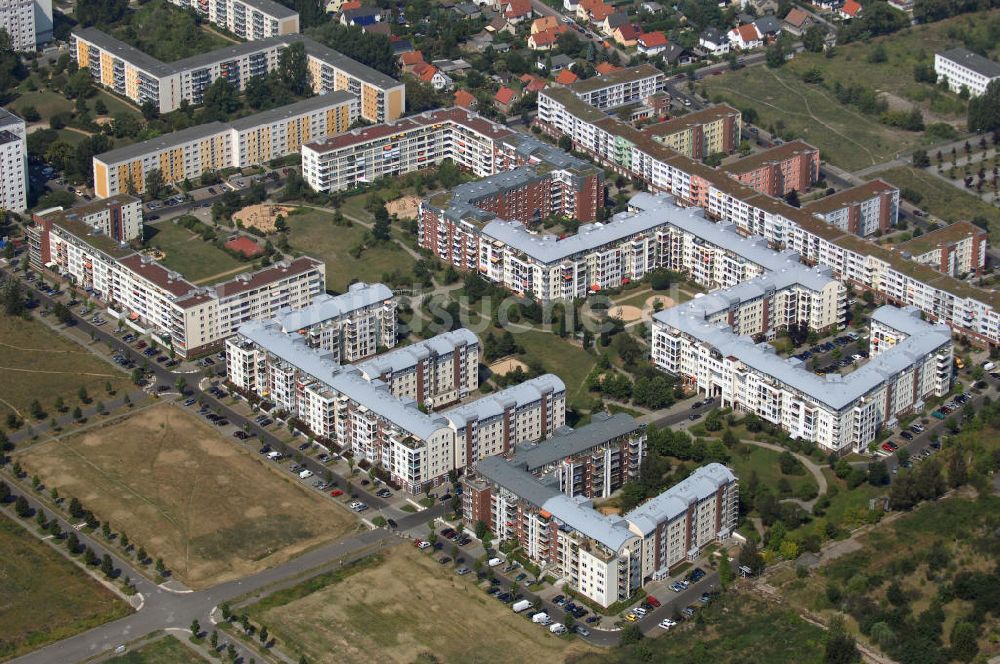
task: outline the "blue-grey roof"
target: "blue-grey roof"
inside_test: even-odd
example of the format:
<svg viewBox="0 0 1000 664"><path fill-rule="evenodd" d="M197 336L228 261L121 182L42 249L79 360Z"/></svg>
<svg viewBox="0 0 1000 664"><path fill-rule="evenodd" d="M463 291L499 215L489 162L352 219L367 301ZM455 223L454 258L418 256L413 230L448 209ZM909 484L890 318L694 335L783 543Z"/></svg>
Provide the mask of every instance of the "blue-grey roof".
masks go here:
<svg viewBox="0 0 1000 664"><path fill-rule="evenodd" d="M138 159L157 152L190 142L200 140L226 131L230 127L227 123L213 121L172 132L96 155L94 158L106 164L111 164Z"/></svg>
<svg viewBox="0 0 1000 664"><path fill-rule="evenodd" d="M308 347L304 338L296 333L288 334L283 333L279 324L274 321L255 320L242 324L237 332L261 348L342 394L403 430L424 441L441 429L448 427L448 421L441 417L428 415L419 410L415 402L401 400L390 393L387 385L381 381L367 381L355 367L340 365L333 361L332 354Z"/></svg>
<svg viewBox="0 0 1000 664"><path fill-rule="evenodd" d="M772 15L765 15L753 21L758 30L762 34L775 34L781 31L780 25L777 19Z"/></svg>
<svg viewBox="0 0 1000 664"><path fill-rule="evenodd" d="M399 373L413 370L419 362L432 355L443 356L454 352L457 347L478 345L478 339L475 334L464 327L453 331L446 332L433 337L380 355L355 365L364 374L370 378L378 377L386 373Z"/></svg>
<svg viewBox="0 0 1000 664"><path fill-rule="evenodd" d="M645 537L653 532L659 524L671 521L686 512L689 507L715 494L719 489L736 480L735 475L724 465L717 463L710 463L697 469L687 478L624 515L624 519L639 529Z"/></svg>
<svg viewBox="0 0 1000 664"><path fill-rule="evenodd" d="M551 463L567 458L601 445L612 439L643 429L645 425L626 413L611 414L599 413L593 416L591 423L575 430L561 431L557 430L549 440L533 445L518 448L512 460L513 465L525 467L529 472L544 467Z"/></svg>
<svg viewBox="0 0 1000 664"><path fill-rule="evenodd" d="M260 125L294 117L358 99L355 95L343 90L337 90L321 95L313 96L303 100L234 120L229 123L230 127L239 131L256 128Z"/></svg>
<svg viewBox="0 0 1000 664"><path fill-rule="evenodd" d="M654 314L654 319L672 327L715 349L724 356L733 357L762 374L771 376L812 399L837 411L847 408L894 376L907 369L917 360L951 343L950 329L944 324L934 325L914 319L909 336L889 350L874 357L863 366L847 375L831 374L820 376L808 370L800 360L780 358L772 346L766 343L755 344L751 338L734 334L728 325L710 323L707 319L719 304L709 296L693 300ZM898 322L897 314L875 312L878 316Z"/></svg>
<svg viewBox="0 0 1000 664"><path fill-rule="evenodd" d="M468 422L476 420L482 421L502 415L506 407L514 406L518 407L535 402L545 393L556 394L565 391L565 385L561 379L553 374L545 374L495 393L440 413L457 429L464 427Z"/></svg>
<svg viewBox="0 0 1000 664"><path fill-rule="evenodd" d="M939 55L955 63L965 67L983 76L990 78L1000 78L1000 64L964 48L959 47L941 52Z"/></svg>
<svg viewBox="0 0 1000 664"><path fill-rule="evenodd" d="M279 20L289 18L295 16L299 16L297 12L273 0L241 0L249 6Z"/></svg>
<svg viewBox="0 0 1000 664"><path fill-rule="evenodd" d="M315 297L310 305L296 310L288 308L279 311L276 317L284 331L291 332L311 327L331 319L338 318L359 310L393 298L393 293L387 286L381 283L370 284L359 282L351 285L346 293L334 296L323 294Z"/></svg>
<svg viewBox="0 0 1000 664"><path fill-rule="evenodd" d="M514 467L501 456L491 456L479 460L475 465L476 472L491 481L515 494L524 500L539 508L548 500L561 493L558 489L541 483L538 479L521 469Z"/></svg>

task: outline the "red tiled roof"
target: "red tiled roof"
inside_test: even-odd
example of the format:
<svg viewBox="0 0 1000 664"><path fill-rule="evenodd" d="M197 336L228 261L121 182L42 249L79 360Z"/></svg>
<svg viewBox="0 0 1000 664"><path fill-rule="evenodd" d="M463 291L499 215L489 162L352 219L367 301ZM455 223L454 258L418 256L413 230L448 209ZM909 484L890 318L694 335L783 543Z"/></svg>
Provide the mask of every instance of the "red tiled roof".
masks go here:
<svg viewBox="0 0 1000 664"><path fill-rule="evenodd" d="M620 39L623 41L630 41L637 40L641 34L639 30L635 25L627 24L617 28L615 31Z"/></svg>
<svg viewBox="0 0 1000 664"><path fill-rule="evenodd" d="M809 17L807 13L801 9L797 8L793 8L786 16L784 19L785 22L795 27L801 27L803 24Z"/></svg>
<svg viewBox="0 0 1000 664"><path fill-rule="evenodd" d="M470 92L463 90L457 90L454 95L455 103L458 106L469 109L475 104L476 98Z"/></svg>
<svg viewBox="0 0 1000 664"><path fill-rule="evenodd" d="M495 94L495 99L498 103L505 104L510 104L514 100L515 96L514 90L508 87L504 86Z"/></svg>
<svg viewBox="0 0 1000 664"><path fill-rule="evenodd" d="M527 85L524 89L528 92L538 92L542 90L546 87L547 83L546 81L537 77L533 77L533 78Z"/></svg>
<svg viewBox="0 0 1000 664"><path fill-rule="evenodd" d="M578 76L572 72L567 69L563 69L558 75L555 80L556 83L563 85L570 85L578 80Z"/></svg>
<svg viewBox="0 0 1000 664"><path fill-rule="evenodd" d="M362 7L360 0L349 0L343 3L340 8L340 12L345 12L350 10L359 9Z"/></svg>
<svg viewBox="0 0 1000 664"><path fill-rule="evenodd" d="M245 273L214 287L219 297L224 298L239 293L255 289L274 282L315 269L322 264L311 258L304 256L289 262L283 261L254 273Z"/></svg>
<svg viewBox="0 0 1000 664"><path fill-rule="evenodd" d="M505 16L509 18L515 18L531 14L532 10L529 0L510 0L507 4L508 9L505 11Z"/></svg>
<svg viewBox="0 0 1000 664"><path fill-rule="evenodd" d="M412 66L424 62L422 52L418 51L405 52L400 56L401 62L404 66Z"/></svg>
<svg viewBox="0 0 1000 664"><path fill-rule="evenodd" d="M255 257L263 253L263 248L251 239L245 236L241 236L228 241L224 245L227 249L238 252L245 256L250 258Z"/></svg>
<svg viewBox="0 0 1000 664"><path fill-rule="evenodd" d="M598 74L603 75L617 71L622 68L609 62L602 62L596 66L596 70Z"/></svg>
<svg viewBox="0 0 1000 664"><path fill-rule="evenodd" d="M154 261L148 259L137 253L120 259L118 262L137 275L147 280L153 284L177 297L185 295L196 288L193 284L184 279L180 274L171 271Z"/></svg>
<svg viewBox="0 0 1000 664"><path fill-rule="evenodd" d="M644 46L648 48L655 47L662 47L667 45L668 41L666 36L661 31L653 31L655 32L643 33L638 38L639 42Z"/></svg>
<svg viewBox="0 0 1000 664"><path fill-rule="evenodd" d="M844 13L852 17L856 16L862 8L861 4L855 0L845 0L844 4L841 10Z"/></svg>
<svg viewBox="0 0 1000 664"><path fill-rule="evenodd" d="M756 28L753 24L744 24L734 29L741 38L743 42L749 42L757 40L760 38Z"/></svg>
<svg viewBox="0 0 1000 664"><path fill-rule="evenodd" d="M593 21L600 22L604 21L607 17L615 12L614 8L604 4L596 6L590 13Z"/></svg>
<svg viewBox="0 0 1000 664"><path fill-rule="evenodd" d="M423 82L430 82L438 71L437 67L433 65L425 63L419 63L413 68L413 72L416 77Z"/></svg>
<svg viewBox="0 0 1000 664"><path fill-rule="evenodd" d="M531 27L532 31L535 33L555 28L559 26L559 21L557 16L546 16L533 20Z"/></svg>

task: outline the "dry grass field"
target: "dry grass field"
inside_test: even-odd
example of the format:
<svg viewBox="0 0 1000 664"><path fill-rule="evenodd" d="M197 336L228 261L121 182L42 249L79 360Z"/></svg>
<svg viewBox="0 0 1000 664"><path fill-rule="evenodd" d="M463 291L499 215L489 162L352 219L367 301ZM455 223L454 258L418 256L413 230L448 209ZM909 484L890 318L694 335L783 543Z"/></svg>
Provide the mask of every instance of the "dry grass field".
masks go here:
<svg viewBox="0 0 1000 664"><path fill-rule="evenodd" d="M96 429L39 444L17 456L29 473L37 473L47 486L57 487L62 495L77 497L102 520L110 520L115 530L125 532L134 543L143 545L152 556L162 556L167 567L190 588L202 588L250 574L280 563L308 549L334 539L353 528L354 521L341 510L332 509L293 477L283 477L264 465L269 463L240 449L207 424L175 406L165 403L131 417L121 418Z"/></svg>
<svg viewBox="0 0 1000 664"><path fill-rule="evenodd" d="M422 653L434 654L436 661L469 664L501 662L563 662L566 657L594 651L578 639L557 638L487 595L466 577L455 576L453 564L441 566L435 559L409 546L400 546L384 554L384 562L362 570L337 583L280 606L271 606L254 618L260 620L291 649L299 648L310 662L345 664L378 661L387 663L410 664ZM470 628L489 624L488 633L472 634Z"/></svg>

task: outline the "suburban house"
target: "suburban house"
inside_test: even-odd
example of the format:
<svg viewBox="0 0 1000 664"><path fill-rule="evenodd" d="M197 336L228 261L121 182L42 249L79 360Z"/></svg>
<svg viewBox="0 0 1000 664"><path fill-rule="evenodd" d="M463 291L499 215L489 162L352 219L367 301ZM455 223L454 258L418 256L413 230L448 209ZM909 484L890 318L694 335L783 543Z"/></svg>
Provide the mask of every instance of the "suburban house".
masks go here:
<svg viewBox="0 0 1000 664"><path fill-rule="evenodd" d="M674 65L678 64L685 65L695 61L695 58L691 55L681 46L675 43L668 42L661 54L662 59L669 64Z"/></svg>
<svg viewBox="0 0 1000 664"><path fill-rule="evenodd" d="M433 64L421 63L414 67L413 74L417 79L424 83L431 84L436 91L449 90L453 87L453 80Z"/></svg>
<svg viewBox="0 0 1000 664"><path fill-rule="evenodd" d="M841 18L845 19L852 19L857 17L861 14L862 6L857 0L845 0L843 4L838 11Z"/></svg>
<svg viewBox="0 0 1000 664"><path fill-rule="evenodd" d="M628 25L630 21L628 17L624 12L613 11L604 17L599 23L599 28L602 33L607 36L613 37L615 30L622 26Z"/></svg>
<svg viewBox="0 0 1000 664"><path fill-rule="evenodd" d="M477 103L476 97L466 90L457 90L454 95L454 102L456 106L469 110L475 110Z"/></svg>
<svg viewBox="0 0 1000 664"><path fill-rule="evenodd" d="M494 102L497 108L505 114L509 114L518 97L516 92L509 87L504 86L499 89L494 98Z"/></svg>
<svg viewBox="0 0 1000 664"><path fill-rule="evenodd" d="M346 10L341 14L340 23L346 26L365 26L382 21L381 10L377 7L359 7L361 8Z"/></svg>
<svg viewBox="0 0 1000 664"><path fill-rule="evenodd" d="M577 81L579 77L568 69L561 70L555 79L555 83L565 86L571 85Z"/></svg>
<svg viewBox="0 0 1000 664"><path fill-rule="evenodd" d="M533 15L533 11L529 0L509 0L502 5L503 16L511 23L516 25L530 19Z"/></svg>
<svg viewBox="0 0 1000 664"><path fill-rule="evenodd" d="M595 68L597 74L602 75L606 75L611 73L615 71L621 70L622 68L609 62L603 62L598 64Z"/></svg>
<svg viewBox="0 0 1000 664"><path fill-rule="evenodd" d="M525 93L539 92L545 88L547 84L546 80L531 74L524 74L519 79L523 86L522 91Z"/></svg>
<svg viewBox="0 0 1000 664"><path fill-rule="evenodd" d="M762 37L753 23L747 23L732 29L728 32L728 37L732 47L741 50L748 50L756 48L763 45Z"/></svg>
<svg viewBox="0 0 1000 664"><path fill-rule="evenodd" d="M410 51L400 55L399 59L403 73L413 74L416 66L421 64L425 64L425 62L421 51Z"/></svg>
<svg viewBox="0 0 1000 664"><path fill-rule="evenodd" d="M530 34L534 35L535 34L559 27L561 24L557 16L544 16L533 21L530 28Z"/></svg>
<svg viewBox="0 0 1000 664"><path fill-rule="evenodd" d="M641 32L636 26L630 23L627 23L615 28L612 35L617 43L622 46L627 48L636 46Z"/></svg>
<svg viewBox="0 0 1000 664"><path fill-rule="evenodd" d="M725 35L713 27L709 27L700 34L699 39L699 45L706 50L712 55L718 56L727 54L730 50L730 42Z"/></svg>
<svg viewBox="0 0 1000 664"><path fill-rule="evenodd" d="M528 39L528 47L535 51L548 51L558 47L558 40L560 35L569 30L566 26L558 25L556 27L532 33Z"/></svg>
<svg viewBox="0 0 1000 664"><path fill-rule="evenodd" d="M774 15L767 15L756 19L753 23L761 37L769 42L777 37L781 31L781 25Z"/></svg>
<svg viewBox="0 0 1000 664"><path fill-rule="evenodd" d="M783 20L782 26L785 31L796 36L800 36L804 34L807 29L813 25L813 19L808 13L801 9L796 7L789 11Z"/></svg>
<svg viewBox="0 0 1000 664"><path fill-rule="evenodd" d="M650 56L661 54L666 48L668 43L667 37L660 31L645 33L640 34L637 41L638 52Z"/></svg>

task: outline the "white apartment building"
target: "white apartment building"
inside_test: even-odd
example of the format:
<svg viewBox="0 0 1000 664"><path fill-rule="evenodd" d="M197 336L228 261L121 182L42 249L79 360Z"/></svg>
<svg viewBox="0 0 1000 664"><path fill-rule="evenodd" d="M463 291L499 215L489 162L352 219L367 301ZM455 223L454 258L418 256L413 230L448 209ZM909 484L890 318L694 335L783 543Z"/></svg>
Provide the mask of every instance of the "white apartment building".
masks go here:
<svg viewBox="0 0 1000 664"><path fill-rule="evenodd" d="M237 389L263 397L303 422L314 434L385 470L405 489L413 494L443 481L451 470L462 468L482 457L470 457L466 440L474 431L469 422L456 414L442 413L430 415L419 410L416 400L394 396L387 384L379 379L368 380L358 367L337 364L330 353L310 347L302 334L284 332L276 321L255 320L240 327L238 334L226 342L228 379ZM519 420L500 435L508 449L523 441L537 440L541 429L565 421L565 388L556 376L544 375L498 394L505 421ZM477 401L465 405L474 412L493 412L493 402L479 406Z"/></svg>
<svg viewBox="0 0 1000 664"><path fill-rule="evenodd" d="M226 123L212 122L167 134L93 156L95 194L101 198L123 193L139 193L144 192L149 171L159 170L165 182L174 183L197 179L205 172L258 165L295 153L305 141L346 131L358 117L358 99L347 92L332 92L259 113Z"/></svg>
<svg viewBox="0 0 1000 664"><path fill-rule="evenodd" d="M882 180L877 179L864 184L850 188L810 202L803 208L808 212L813 214L819 219L847 233L864 237L869 237L879 233L889 232L897 224L900 200L900 192L898 188Z"/></svg>
<svg viewBox="0 0 1000 664"><path fill-rule="evenodd" d="M36 217L51 217L64 221L77 222L85 225L91 229L91 234L97 236L105 236L109 239L122 245L137 240L141 241L143 237L143 216L141 199L127 195L118 195L109 198L96 200L83 205L67 209L59 207L37 212Z"/></svg>
<svg viewBox="0 0 1000 664"><path fill-rule="evenodd" d="M194 104L202 103L204 90L218 78L223 77L242 91L250 78L264 76L277 69L282 51L292 44L302 43L305 48L310 87L315 94L322 95L337 91L346 91L358 100L358 111L361 117L371 122L382 122L400 117L405 110L405 86L396 80L345 56L301 34L285 34L234 45L170 63L164 63L95 28L75 29L71 36L70 52L80 68L88 70L96 83L139 104L151 100L163 114L177 109L184 100Z"/></svg>
<svg viewBox="0 0 1000 664"><path fill-rule="evenodd" d="M23 52L33 52L41 45L52 40L53 17L51 0L3 0L0 4L0 28L5 29L10 37L11 45L14 51Z"/></svg>
<svg viewBox="0 0 1000 664"><path fill-rule="evenodd" d="M893 304L916 306L932 320L942 321L977 344L1000 345L1000 297L994 292L974 287L901 255L832 226L814 216L808 209L798 209L730 179L726 174L680 154L642 134L630 126L581 101L566 89L548 88L539 93L538 125L554 136L568 135L576 147L611 169L644 181L653 191L673 194L681 203L704 208L712 218L734 224L743 233L762 236L770 243L797 252L804 262L829 266L840 280L877 293Z"/></svg>
<svg viewBox="0 0 1000 664"><path fill-rule="evenodd" d="M45 268L70 281L107 306L109 315L183 357L190 357L215 349L245 321L272 316L285 307L303 308L325 289L325 265L307 256L288 262L283 261L253 273L245 273L211 286L197 286L145 256L100 232L71 210L34 217L34 223L28 230L31 263L38 269Z"/></svg>
<svg viewBox="0 0 1000 664"><path fill-rule="evenodd" d="M459 328L381 355L356 365L360 372L368 380L379 380L387 384L391 393L398 398L415 400L418 405L433 409L462 400L479 387L479 364L480 346L478 338L469 329Z"/></svg>
<svg viewBox="0 0 1000 664"><path fill-rule="evenodd" d="M605 607L632 596L646 581L665 578L682 563L696 560L710 543L729 539L738 519L738 487L736 477L725 466L711 463L696 470L691 476L623 516L606 516L595 510L591 502L581 497L572 498L495 455L479 462L463 481L465 485L463 515L470 528L482 521L496 541L516 540L528 557L546 572L563 579L574 590Z"/></svg>
<svg viewBox="0 0 1000 664"><path fill-rule="evenodd" d="M4 109L0 109L0 208L17 213L23 213L27 208L28 175L27 166L26 129L25 121Z"/></svg>
<svg viewBox="0 0 1000 664"><path fill-rule="evenodd" d="M783 428L794 438L812 441L825 451L834 453L865 452L882 426L894 426L899 418L922 407L925 398L944 395L950 390L952 371L952 341L947 326L924 323L915 308L880 307L872 316L873 327L881 325L900 332L892 352L882 352L873 341L870 360L851 373L820 376L807 369L802 361L778 357L769 343L755 343L742 328L742 320L729 321L726 312L747 293L764 286L777 275L769 275L760 280L688 302L653 316L653 361L657 367L678 376L707 395L721 398L722 406L754 414ZM797 282L800 275L790 275Z"/></svg>
<svg viewBox="0 0 1000 664"><path fill-rule="evenodd" d="M584 102L599 109L609 109L644 100L648 97L665 89L666 77L664 73L650 63L619 69L609 73L577 81L569 86L569 90Z"/></svg>
<svg viewBox="0 0 1000 664"><path fill-rule="evenodd" d="M963 87L967 89L970 95L974 97L982 95L990 83L1000 79L1000 64L964 48L955 48L935 54L935 71L940 81L945 81L952 92L959 93Z"/></svg>
<svg viewBox="0 0 1000 664"><path fill-rule="evenodd" d="M915 261L932 267L949 276L961 278L967 275L981 275L986 266L986 258L988 251L988 235L987 231L967 221L959 221L949 225L923 234L897 246L898 250L904 255L908 255Z"/></svg>
<svg viewBox="0 0 1000 664"><path fill-rule="evenodd" d="M280 311L276 319L286 333L296 332L306 338L309 346L330 352L337 363L355 362L374 355L381 350L396 346L397 306L392 290L380 283L372 284L358 282L350 285L347 292L336 296L324 294L317 297L305 308Z"/></svg>
<svg viewBox="0 0 1000 664"><path fill-rule="evenodd" d="M214 24L227 30L239 38L249 41L260 40L279 35L294 34L299 32L299 17L298 13L273 0L171 0L175 5L191 8Z"/></svg>

